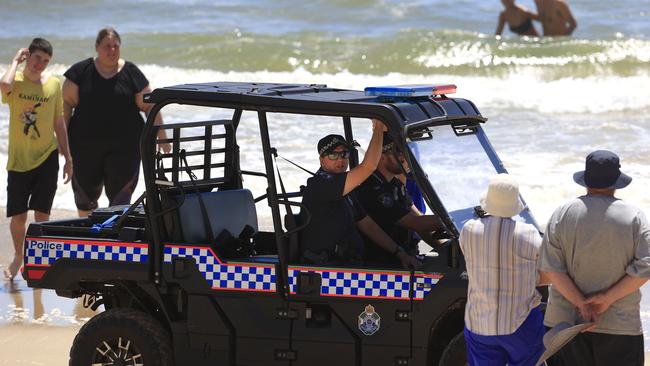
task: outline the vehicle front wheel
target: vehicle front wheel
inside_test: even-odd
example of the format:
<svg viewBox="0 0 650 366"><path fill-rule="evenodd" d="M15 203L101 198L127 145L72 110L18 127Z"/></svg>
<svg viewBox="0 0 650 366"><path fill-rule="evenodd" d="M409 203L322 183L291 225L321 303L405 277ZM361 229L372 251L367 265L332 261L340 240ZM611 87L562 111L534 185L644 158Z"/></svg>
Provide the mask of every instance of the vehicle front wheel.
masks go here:
<svg viewBox="0 0 650 366"><path fill-rule="evenodd" d="M442 355L440 359L439 366L464 366L469 365L467 360L466 347L466 343L463 331L454 336L451 340L447 346L444 350Z"/></svg>
<svg viewBox="0 0 650 366"><path fill-rule="evenodd" d="M171 343L168 332L162 327L158 321L146 313L132 309L125 309L117 308L108 310L93 317L80 329L73 342L70 352L70 366L98 366L102 365L139 366L173 366Z"/></svg>

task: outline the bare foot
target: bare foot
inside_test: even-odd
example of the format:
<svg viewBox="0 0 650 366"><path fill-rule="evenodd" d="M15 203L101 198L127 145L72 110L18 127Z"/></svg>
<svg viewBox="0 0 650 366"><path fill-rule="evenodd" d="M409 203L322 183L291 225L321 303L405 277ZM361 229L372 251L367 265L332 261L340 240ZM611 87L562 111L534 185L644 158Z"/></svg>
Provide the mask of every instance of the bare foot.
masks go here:
<svg viewBox="0 0 650 366"><path fill-rule="evenodd" d="M4 276L5 280L12 281L15 276L11 274L9 270L7 269L5 269L4 272Z"/></svg>
<svg viewBox="0 0 650 366"><path fill-rule="evenodd" d="M12 281L16 276L20 268L22 260L18 260L14 259L7 269L4 270L4 275L6 279Z"/></svg>

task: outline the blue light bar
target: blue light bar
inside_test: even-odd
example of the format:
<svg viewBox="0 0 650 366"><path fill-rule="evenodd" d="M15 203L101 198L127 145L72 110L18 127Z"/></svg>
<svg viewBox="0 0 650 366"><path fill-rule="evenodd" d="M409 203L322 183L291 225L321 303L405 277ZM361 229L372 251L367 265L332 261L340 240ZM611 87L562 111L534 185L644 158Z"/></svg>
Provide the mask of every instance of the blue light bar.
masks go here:
<svg viewBox="0 0 650 366"><path fill-rule="evenodd" d="M366 96L389 97L401 97L405 98L412 97L424 97L447 94L452 94L456 92L456 85L450 84L412 84L408 85L383 86L375 87L366 87L364 90Z"/></svg>

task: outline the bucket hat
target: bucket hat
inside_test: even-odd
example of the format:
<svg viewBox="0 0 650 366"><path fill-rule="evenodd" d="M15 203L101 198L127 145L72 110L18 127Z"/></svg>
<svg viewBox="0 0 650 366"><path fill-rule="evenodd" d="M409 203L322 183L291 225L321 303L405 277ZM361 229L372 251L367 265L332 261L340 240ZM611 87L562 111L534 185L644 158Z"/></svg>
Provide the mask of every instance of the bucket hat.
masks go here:
<svg viewBox="0 0 650 366"><path fill-rule="evenodd" d="M620 171L620 164L619 157L613 152L605 150L598 150L591 153L586 157L585 170L574 173L573 178L576 183L585 187L599 189L618 189L623 188L630 184L632 178Z"/></svg>
<svg viewBox="0 0 650 366"><path fill-rule="evenodd" d="M545 351L544 352L535 365L536 366L542 365L544 361L551 357L561 349L565 345L581 332L590 327L595 323L584 323L576 325L572 325L566 322L560 322L545 333L543 339L543 343L545 347Z"/></svg>
<svg viewBox="0 0 650 366"><path fill-rule="evenodd" d="M485 211L494 216L503 217L511 217L520 213L525 207L519 198L519 187L517 182L508 174L499 174L491 177L489 183L487 191L483 195L481 199L481 205Z"/></svg>

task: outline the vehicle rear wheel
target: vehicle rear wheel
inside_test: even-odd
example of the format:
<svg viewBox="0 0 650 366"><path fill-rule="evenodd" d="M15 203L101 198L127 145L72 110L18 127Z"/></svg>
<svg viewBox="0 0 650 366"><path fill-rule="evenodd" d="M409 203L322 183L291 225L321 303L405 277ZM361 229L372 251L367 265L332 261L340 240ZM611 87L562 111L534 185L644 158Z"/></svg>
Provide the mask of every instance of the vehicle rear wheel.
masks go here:
<svg viewBox="0 0 650 366"><path fill-rule="evenodd" d="M466 347L466 343L463 331L454 336L451 340L447 346L444 350L442 355L440 359L439 366L464 366L469 365L467 360Z"/></svg>
<svg viewBox="0 0 650 366"><path fill-rule="evenodd" d="M119 366L173 366L171 343L169 335L159 322L146 313L132 309L122 309L118 308L108 310L93 317L82 327L73 342L70 352L70 366L102 366L106 365Z"/></svg>

